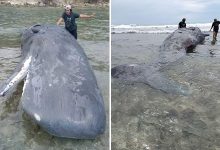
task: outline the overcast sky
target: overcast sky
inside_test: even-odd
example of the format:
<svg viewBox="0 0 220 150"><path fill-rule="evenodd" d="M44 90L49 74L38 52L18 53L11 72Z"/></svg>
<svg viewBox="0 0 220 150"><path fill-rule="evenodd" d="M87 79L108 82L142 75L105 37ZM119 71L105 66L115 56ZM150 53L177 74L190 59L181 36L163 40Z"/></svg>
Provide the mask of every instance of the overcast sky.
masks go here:
<svg viewBox="0 0 220 150"><path fill-rule="evenodd" d="M127 24L148 25L154 25L173 24L177 24L184 16L187 20L186 23L207 23L212 22L214 18L220 19L220 0L111 0L111 20L113 25Z"/></svg>

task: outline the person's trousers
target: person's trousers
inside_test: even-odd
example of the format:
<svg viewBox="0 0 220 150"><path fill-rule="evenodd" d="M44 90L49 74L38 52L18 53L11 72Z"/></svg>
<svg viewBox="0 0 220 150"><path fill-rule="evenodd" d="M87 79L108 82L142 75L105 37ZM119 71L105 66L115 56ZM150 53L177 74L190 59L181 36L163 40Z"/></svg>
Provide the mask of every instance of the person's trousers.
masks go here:
<svg viewBox="0 0 220 150"><path fill-rule="evenodd" d="M77 30L72 30L74 31L69 31L75 38L77 41Z"/></svg>

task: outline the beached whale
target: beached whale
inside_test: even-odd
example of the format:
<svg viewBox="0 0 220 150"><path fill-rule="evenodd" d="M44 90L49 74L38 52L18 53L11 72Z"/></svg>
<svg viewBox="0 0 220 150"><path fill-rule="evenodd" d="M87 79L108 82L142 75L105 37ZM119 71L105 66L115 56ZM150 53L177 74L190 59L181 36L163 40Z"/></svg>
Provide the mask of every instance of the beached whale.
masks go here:
<svg viewBox="0 0 220 150"><path fill-rule="evenodd" d="M103 99L93 72L88 62L86 55L81 47L70 33L61 27L53 25L35 25L24 31L21 41L21 48L22 54L21 61L18 65L12 76L3 84L0 92L1 96L7 95L21 80L25 79L21 101L22 106L24 110L38 125L54 136L81 139L93 139L104 132L106 119Z"/></svg>
<svg viewBox="0 0 220 150"><path fill-rule="evenodd" d="M129 82L138 82L142 83L147 84L152 87L168 93L187 95L191 93L187 85L181 84L174 81L170 79L164 74L159 71L165 68L169 64L173 63L182 57L186 55L187 52L192 52L194 48L205 40L205 36L209 36L207 34L203 34L199 28L195 27L191 27L189 28L184 28L178 29L168 36L163 43L160 48L159 52L160 54L158 60L155 61L149 64L130 64L120 65L115 67L111 69L111 74L113 78L117 78L124 81Z"/></svg>

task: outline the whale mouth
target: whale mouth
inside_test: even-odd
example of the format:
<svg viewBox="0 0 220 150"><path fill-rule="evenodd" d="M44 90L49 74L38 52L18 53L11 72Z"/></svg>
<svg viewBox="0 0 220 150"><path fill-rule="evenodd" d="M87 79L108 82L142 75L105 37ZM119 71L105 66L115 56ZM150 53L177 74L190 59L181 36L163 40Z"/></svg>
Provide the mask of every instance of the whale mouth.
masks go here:
<svg viewBox="0 0 220 150"><path fill-rule="evenodd" d="M186 53L195 53L194 49L195 49L196 46L195 45L191 45L186 48Z"/></svg>

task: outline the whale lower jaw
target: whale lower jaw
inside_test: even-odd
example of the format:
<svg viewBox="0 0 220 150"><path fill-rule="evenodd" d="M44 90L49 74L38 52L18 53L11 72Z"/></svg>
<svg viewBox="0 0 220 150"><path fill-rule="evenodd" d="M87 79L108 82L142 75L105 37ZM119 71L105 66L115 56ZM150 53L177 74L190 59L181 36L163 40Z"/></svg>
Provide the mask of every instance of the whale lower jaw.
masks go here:
<svg viewBox="0 0 220 150"><path fill-rule="evenodd" d="M18 71L14 72L13 74L6 82L1 88L0 96L4 96L12 89L17 86L19 82L23 80L26 76L28 72L29 67L32 59L32 56L29 56L28 58L24 60L21 66L19 66Z"/></svg>

